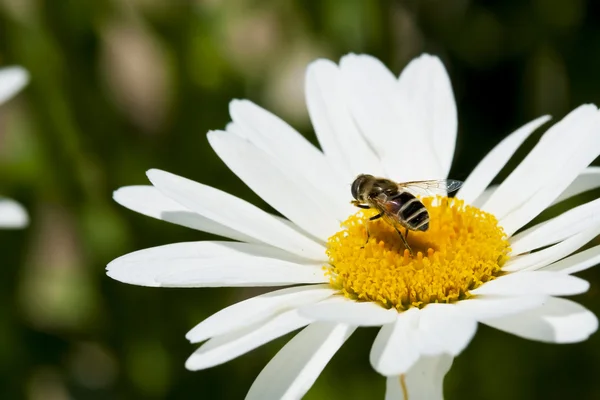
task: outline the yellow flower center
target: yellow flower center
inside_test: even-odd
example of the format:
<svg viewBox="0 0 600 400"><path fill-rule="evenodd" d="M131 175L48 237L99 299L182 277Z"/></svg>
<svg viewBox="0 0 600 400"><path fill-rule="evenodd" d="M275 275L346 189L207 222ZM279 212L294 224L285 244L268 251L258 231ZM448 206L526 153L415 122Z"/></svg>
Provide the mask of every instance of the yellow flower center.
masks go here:
<svg viewBox="0 0 600 400"><path fill-rule="evenodd" d="M494 216L479 209L465 204L462 200L438 196L421 199L429 212L430 220L429 229L425 232L409 231L408 242L414 253L414 258L404 246L395 228L381 219L374 221L367 220L378 213L373 210L359 211L341 224L344 229L329 238L327 252L330 263L326 268L332 286L347 297L355 300L376 302L387 308L405 310L411 307L422 307L429 303L449 303L469 298L469 291L500 275L502 267L508 258L510 248L505 234ZM366 223L371 236L367 242Z"/></svg>

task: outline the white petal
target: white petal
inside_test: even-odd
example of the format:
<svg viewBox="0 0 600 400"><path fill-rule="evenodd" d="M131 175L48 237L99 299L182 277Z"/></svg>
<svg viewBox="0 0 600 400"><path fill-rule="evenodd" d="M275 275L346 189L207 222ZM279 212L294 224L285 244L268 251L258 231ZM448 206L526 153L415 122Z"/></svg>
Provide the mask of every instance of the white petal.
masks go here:
<svg viewBox="0 0 600 400"><path fill-rule="evenodd" d="M139 251L118 258L107 265L107 275L122 282L146 286L214 287L223 286L273 286L281 284L308 283L319 283L328 281L322 269L322 264L299 264L293 255L289 256L280 250L265 245L230 242L195 242L168 245Z"/></svg>
<svg viewBox="0 0 600 400"><path fill-rule="evenodd" d="M267 322L261 321L256 324L229 333L221 336L214 337L206 342L189 357L186 363L186 368L190 370L199 370L209 368L231 360L256 348L272 340L309 324L311 321L298 315L295 309L279 314Z"/></svg>
<svg viewBox="0 0 600 400"><path fill-rule="evenodd" d="M590 166L581 172L577 177L557 199L552 203L555 204L566 199L596 188L600 187L600 167Z"/></svg>
<svg viewBox="0 0 600 400"><path fill-rule="evenodd" d="M473 204L477 201L483 203L479 198L484 192L484 191L521 145L534 131L551 118L550 116L543 116L534 120L523 126L508 136L492 149L478 164L465 181L461 189L457 192L456 197L463 199L468 204Z"/></svg>
<svg viewBox="0 0 600 400"><path fill-rule="evenodd" d="M354 178L340 171L336 166L331 164L324 154L317 150L319 159L327 164L319 167L321 171L315 171L311 165L322 164L320 163L306 163L303 168L269 148L270 141L263 143L264 138L256 135L255 131L247 126L242 126L238 123L229 123L226 130L226 134L241 140L244 145L236 144L244 150L240 153L245 154L249 152L254 164L264 165L278 169L274 172L269 172L269 175L284 175L286 180L292 180L287 185L292 187L293 193L304 192L301 197L308 197L318 204L311 207L325 208L330 215L339 220L345 220L350 213L357 211L349 202L351 184ZM232 160L231 169L237 165L240 174L245 176L249 173L239 166L240 162L235 160L235 155L223 145L220 147L225 147L224 155L228 155L228 160ZM208 136L214 136L223 132L222 131L211 131ZM314 176L318 172L322 173L318 176ZM262 179L268 181L268 176ZM255 183L249 181L245 184ZM259 177L253 177L255 181Z"/></svg>
<svg viewBox="0 0 600 400"><path fill-rule="evenodd" d="M550 220L534 226L514 236L510 239L512 254L514 255L524 253L542 247L557 243L578 233L593 227L600 222L600 199L599 199L571 209Z"/></svg>
<svg viewBox="0 0 600 400"><path fill-rule="evenodd" d="M272 216L253 205L238 198L216 189L163 171L153 169L147 173L150 180L161 192L185 207L221 224L271 245L308 258L319 260L323 258L325 253L324 247L296 231Z"/></svg>
<svg viewBox="0 0 600 400"><path fill-rule="evenodd" d="M5 229L21 228L26 226L29 221L28 215L24 208L18 203L12 200L4 198L0 198L0 228Z"/></svg>
<svg viewBox="0 0 600 400"><path fill-rule="evenodd" d="M600 233L600 224L596 223L596 226L585 230L559 243L536 252L519 256L508 261L502 269L506 271L533 270L541 268L558 260L572 253L587 243Z"/></svg>
<svg viewBox="0 0 600 400"><path fill-rule="evenodd" d="M365 138L379 155L385 153L386 140L394 135L393 128L394 115L392 103L398 85L395 76L376 58L366 55L348 54L341 59L339 67L342 73L343 84L346 89L347 99L352 110L352 114Z"/></svg>
<svg viewBox="0 0 600 400"><path fill-rule="evenodd" d="M448 353L455 356L464 350L473 337L477 329L477 321L466 316L458 311L454 304L429 304L420 311L419 331L422 332L421 338L425 341L437 343L444 353ZM423 349L422 354L432 354Z"/></svg>
<svg viewBox="0 0 600 400"><path fill-rule="evenodd" d="M487 189L482 192L480 196L479 196L473 201L470 204L475 207L480 208L485 204L497 189L499 185L490 185Z"/></svg>
<svg viewBox="0 0 600 400"><path fill-rule="evenodd" d="M362 173L368 173L378 176L383 175L379 158L370 147L361 133L350 111L344 86L339 68L336 64L328 60L321 59L310 64L307 70L306 81L306 101L311 120L320 143L326 156L345 173L346 179L351 179Z"/></svg>
<svg viewBox="0 0 600 400"><path fill-rule="evenodd" d="M373 344L370 354L370 362L374 369L379 373L385 376L394 376L402 374L409 370L417 361L420 355L419 348L417 345L418 341L417 329L419 316L419 310L412 308L399 314L394 322L383 326L380 330Z"/></svg>
<svg viewBox="0 0 600 400"><path fill-rule="evenodd" d="M577 162L567 164L568 168L563 169L561 172L560 180L543 188L532 197L522 206L506 217L501 219L499 223L504 229L507 234L511 235L533 219L553 203L557 197L576 177L579 172L600 153L600 146L591 146L583 148L587 150L585 154L581 154L576 158ZM600 118L597 127L600 133Z"/></svg>
<svg viewBox="0 0 600 400"><path fill-rule="evenodd" d="M242 138L249 140L248 134L250 130L244 128L238 124L234 123L235 122L231 122L226 125L226 131Z"/></svg>
<svg viewBox="0 0 600 400"><path fill-rule="evenodd" d="M345 182L342 176L335 170L321 151L314 146L305 138L288 124L275 115L247 100L235 100L230 103L230 115L234 122L244 130L244 135L256 146L260 148L279 161L279 165L285 165L299 176L303 176L314 186L316 191L333 203L348 196L349 191L348 186L351 182Z"/></svg>
<svg viewBox="0 0 600 400"><path fill-rule="evenodd" d="M216 235L230 238L236 240L248 242L257 242L257 240L249 236L229 228L214 221L189 210L161 193L157 188L147 185L131 186L120 188L113 193L113 199L118 203L127 208L147 216L195 229Z"/></svg>
<svg viewBox="0 0 600 400"><path fill-rule="evenodd" d="M119 264L134 263L142 263L148 261L154 261L161 260L167 262L173 259L198 258L202 258L206 259L224 257L235 255L237 256L242 255L275 258L290 262L303 263L307 260L300 257L289 253L285 251L271 246L259 243L245 243L226 241L199 241L197 242L184 242L165 245L139 250L122 256L112 261L106 268L111 269Z"/></svg>
<svg viewBox="0 0 600 400"><path fill-rule="evenodd" d="M320 265L301 265L274 259L257 257L249 259L244 258L230 257L215 260L200 266L195 260L184 260L172 262L170 270L156 276L156 280L162 287L237 287L280 286L310 283L323 283L328 281Z"/></svg>
<svg viewBox="0 0 600 400"><path fill-rule="evenodd" d="M600 167L589 166L580 173L577 177L561 194L552 204L553 205L562 201L580 194L600 187ZM476 207L481 208L499 186L500 185L491 185L474 201L470 203Z"/></svg>
<svg viewBox="0 0 600 400"><path fill-rule="evenodd" d="M580 173L577 177L561 194L551 205L557 204L562 201L577 195L600 187L600 167L589 166ZM481 208L500 185L491 185L474 201L470 203L476 207Z"/></svg>
<svg viewBox="0 0 600 400"><path fill-rule="evenodd" d="M499 187L482 209L495 215L509 236L531 220L553 202L597 156L600 152L600 142L597 138L600 130L600 116L595 106L581 106L551 128L523 161Z"/></svg>
<svg viewBox="0 0 600 400"><path fill-rule="evenodd" d="M570 256L559 261L542 268L543 271L554 271L567 274L573 274L597 265L600 264L600 245L598 245Z"/></svg>
<svg viewBox="0 0 600 400"><path fill-rule="evenodd" d="M587 133L584 127L590 124L595 117L598 109L592 105L583 105L574 110L560 121L550 127L534 148L500 186L483 208L492 213L499 218L503 218L522 204L544 185L555 179L555 175L549 176L550 171L558 171L564 167L564 163L577 147L575 139L581 140ZM566 137L570 135L575 135L569 142ZM564 162L560 165L555 165L558 159ZM511 198L507 194L512 194Z"/></svg>
<svg viewBox="0 0 600 400"><path fill-rule="evenodd" d="M418 133L425 135L433 146L434 153L441 168L439 178L447 177L451 166L455 148L457 129L457 111L451 83L445 68L439 58L427 54L423 54L409 63L402 72L399 78L399 90L406 98L411 110L412 115L417 116L416 121L419 125ZM414 147L411 151L418 153Z"/></svg>
<svg viewBox="0 0 600 400"><path fill-rule="evenodd" d="M7 67L0 69L0 104L8 100L21 90L29 81L29 75L27 71L20 67L15 66L13 67Z"/></svg>
<svg viewBox="0 0 600 400"><path fill-rule="evenodd" d="M485 320L481 322L497 329L528 339L554 343L572 343L582 341L586 339L598 329L598 321L594 314L580 305L570 300L559 298L549 298L543 306L526 312L497 319Z"/></svg>
<svg viewBox="0 0 600 400"><path fill-rule="evenodd" d="M302 398L314 383L328 362L353 332L356 328L345 325L317 322L311 324L299 333L282 348L261 372L252 385L245 400L257 399L255 400L272 399L292 400Z"/></svg>
<svg viewBox="0 0 600 400"><path fill-rule="evenodd" d="M193 343L197 343L218 335L224 334L249 325L271 318L281 312L306 304L322 300L334 294L334 290L325 285L312 285L287 288L271 292L242 301L223 309L207 318L187 333L186 338Z"/></svg>
<svg viewBox="0 0 600 400"><path fill-rule="evenodd" d="M339 296L335 298L317 303L309 304L299 308L299 313L304 316L315 320L333 322L359 326L379 326L393 322L399 313L394 309L386 309L372 302L357 302Z"/></svg>
<svg viewBox="0 0 600 400"><path fill-rule="evenodd" d="M420 358L418 362L403 376L392 376L387 378L385 400L443 400L443 381L446 374L450 369L453 359L450 355L444 354L431 357L425 356Z"/></svg>
<svg viewBox="0 0 600 400"><path fill-rule="evenodd" d="M469 291L474 295L489 295L512 296L545 295L564 296L578 294L587 291L589 287L589 283L582 279L573 276L551 272L539 271L527 271L523 272L517 272L502 276L494 280L488 282L476 289Z"/></svg>
<svg viewBox="0 0 600 400"><path fill-rule="evenodd" d="M549 296L541 295L517 296L495 296L479 296L465 300L460 301L454 304L454 306L458 312L470 318L478 320L485 318L495 318L513 314L541 306Z"/></svg>
<svg viewBox="0 0 600 400"><path fill-rule="evenodd" d="M290 220L314 236L324 241L339 229L339 225L352 211L352 206L342 198L336 203L323 199L303 176L296 175L294 171L279 163L272 157L246 140L231 133L222 131L216 131L208 133L208 139L213 149L228 167L259 196L274 208Z"/></svg>
<svg viewBox="0 0 600 400"><path fill-rule="evenodd" d="M408 388L406 384L406 378L404 374L397 376L390 376L386 378L386 385L385 400L409 400L408 392ZM438 397L442 400L443 400L443 397ZM412 393L411 396L412 399Z"/></svg>
<svg viewBox="0 0 600 400"><path fill-rule="evenodd" d="M387 176L397 181L440 178L443 173L436 157L429 132L425 131L424 116L419 115L411 106L409 97L411 93L407 90L401 90L401 85L392 73L376 58L365 55L348 54L341 59L340 66L352 113L361 131L382 160Z"/></svg>
<svg viewBox="0 0 600 400"><path fill-rule="evenodd" d="M156 282L155 286L170 287L200 287L279 286L309 283L323 283L329 281L324 275L319 265L299 265L279 260L259 257L226 257L208 260L196 259L173 260L168 263L160 262L146 262L146 269L152 271L151 275ZM112 269L106 273L113 278L127 283L142 284L138 282L150 279L144 271L136 272L141 278L136 277L127 282L124 278L129 278L129 274L117 274L125 269L118 270Z"/></svg>

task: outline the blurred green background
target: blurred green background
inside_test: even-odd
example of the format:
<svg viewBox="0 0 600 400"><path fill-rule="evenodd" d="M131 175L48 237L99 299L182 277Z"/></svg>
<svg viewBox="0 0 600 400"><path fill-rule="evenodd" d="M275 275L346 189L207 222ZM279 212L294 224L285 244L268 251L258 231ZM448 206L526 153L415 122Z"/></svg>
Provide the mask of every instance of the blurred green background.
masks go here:
<svg viewBox="0 0 600 400"><path fill-rule="evenodd" d="M226 126L230 98L248 98L276 113L315 141L303 99L304 70L308 62L322 56L336 61L347 52L366 52L381 58L396 74L413 57L425 51L441 56L450 73L459 109L459 139L452 178L462 179L493 145L515 128L541 114L552 113L557 119L582 102L600 103L600 2L591 0L473 1L461 0L367 1L135 0L0 0L0 65L21 64L29 70L33 80L23 93L0 108L0 193L21 201L31 213L32 224L23 231L0 231L0 399L134 399L243 398L256 375L290 336L280 339L231 362L206 371L188 372L183 365L194 348L183 337L195 324L225 306L256 293L254 289L162 289L128 286L105 277L104 266L119 255L149 246L211 238L205 234L142 216L116 205L110 196L120 186L147 183L144 172L154 166L215 186L269 209L222 164L207 144L205 132ZM600 399L600 333L580 344L558 346L526 341L480 326L477 337L455 363L445 382L446 399ZM337 354L305 398L312 399L383 398L385 380L370 369L368 354L376 329L360 329ZM600 270L580 274L593 282L591 290L576 299L600 315ZM525 145L530 149L538 136Z"/></svg>

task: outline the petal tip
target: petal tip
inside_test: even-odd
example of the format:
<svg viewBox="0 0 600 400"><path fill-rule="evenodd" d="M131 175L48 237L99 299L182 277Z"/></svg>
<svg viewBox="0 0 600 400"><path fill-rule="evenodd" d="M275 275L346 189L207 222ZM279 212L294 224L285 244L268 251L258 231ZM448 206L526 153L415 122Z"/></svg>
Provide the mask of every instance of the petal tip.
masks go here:
<svg viewBox="0 0 600 400"><path fill-rule="evenodd" d="M220 130L209 130L206 135L209 142L210 143L214 140L229 134L231 133L226 131Z"/></svg>
<svg viewBox="0 0 600 400"><path fill-rule="evenodd" d="M9 100L19 92L29 83L29 72L22 67L18 66L8 66L0 69L0 103L3 103Z"/></svg>
<svg viewBox="0 0 600 400"><path fill-rule="evenodd" d="M185 339L188 340L191 344L196 343L196 341L194 339L193 334L194 328L188 332L187 334L186 332Z"/></svg>
<svg viewBox="0 0 600 400"><path fill-rule="evenodd" d="M188 358L185 363L185 368L190 371L198 371L203 370L222 363L223 362L217 362L215 365L214 360L207 359L204 355L202 350L200 350L202 346Z"/></svg>
<svg viewBox="0 0 600 400"><path fill-rule="evenodd" d="M251 101L246 99L234 99L230 101L229 106L230 115L234 116L233 115L236 109L238 109L241 107L249 106L255 104Z"/></svg>
<svg viewBox="0 0 600 400"><path fill-rule="evenodd" d="M20 229L26 227L29 223L29 216L25 208L19 203L13 200L2 198L0 201L0 227L3 229Z"/></svg>
<svg viewBox="0 0 600 400"><path fill-rule="evenodd" d="M307 67L306 74L307 76L311 76L313 74L317 73L317 70L328 69L337 69L337 65L332 61L324 58L319 58L309 63Z"/></svg>
<svg viewBox="0 0 600 400"><path fill-rule="evenodd" d="M112 195L113 201L114 199L117 203L121 204L122 200L126 193L125 187L121 187L113 191Z"/></svg>
<svg viewBox="0 0 600 400"><path fill-rule="evenodd" d="M185 368L190 371L196 371L200 370L196 364L194 355L192 355L186 360L185 364Z"/></svg>
<svg viewBox="0 0 600 400"><path fill-rule="evenodd" d="M364 54L358 54L351 52L352 53L348 53L341 57L339 64L341 66L344 64L346 64L358 61L363 61L369 59L375 59L372 56Z"/></svg>
<svg viewBox="0 0 600 400"><path fill-rule="evenodd" d="M162 170L154 168L153 168L146 171L146 175L150 181L153 185L155 181L160 179L163 178L167 177L172 174Z"/></svg>

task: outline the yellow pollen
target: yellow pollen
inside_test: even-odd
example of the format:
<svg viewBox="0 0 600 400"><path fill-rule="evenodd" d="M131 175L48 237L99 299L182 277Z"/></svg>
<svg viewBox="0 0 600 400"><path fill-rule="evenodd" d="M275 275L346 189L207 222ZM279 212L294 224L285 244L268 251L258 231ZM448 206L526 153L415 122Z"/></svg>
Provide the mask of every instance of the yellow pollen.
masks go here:
<svg viewBox="0 0 600 400"><path fill-rule="evenodd" d="M392 226L381 219L370 221L367 220L378 213L374 210L359 211L341 224L343 229L328 239L328 249L329 265L325 267L329 276L331 285L346 297L359 301L377 302L384 307L405 310L411 307L423 307L429 303L451 303L470 297L469 291L500 275L502 267L507 260L510 247L505 234L494 216L475 207L464 204L462 200L438 196L421 199L430 215L429 229L425 232L409 231L408 242L414 253L414 258L404 246L398 234ZM370 237L367 243L366 223L369 230Z"/></svg>

